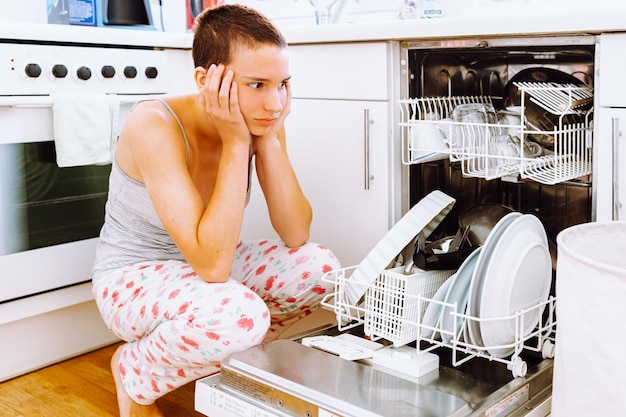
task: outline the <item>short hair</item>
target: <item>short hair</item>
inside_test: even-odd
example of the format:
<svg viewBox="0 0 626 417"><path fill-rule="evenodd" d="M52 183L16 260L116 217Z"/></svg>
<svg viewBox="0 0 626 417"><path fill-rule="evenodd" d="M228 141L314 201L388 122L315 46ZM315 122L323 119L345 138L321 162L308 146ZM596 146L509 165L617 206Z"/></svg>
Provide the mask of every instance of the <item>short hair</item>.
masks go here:
<svg viewBox="0 0 626 417"><path fill-rule="evenodd" d="M194 36L192 48L192 55L195 67L202 67L207 68L211 65L228 64L236 47L241 46L253 48L261 44L275 45L281 48L287 48L287 42L281 33L271 20L255 9L240 4L227 4L212 8L208 8L198 15L194 24Z"/></svg>

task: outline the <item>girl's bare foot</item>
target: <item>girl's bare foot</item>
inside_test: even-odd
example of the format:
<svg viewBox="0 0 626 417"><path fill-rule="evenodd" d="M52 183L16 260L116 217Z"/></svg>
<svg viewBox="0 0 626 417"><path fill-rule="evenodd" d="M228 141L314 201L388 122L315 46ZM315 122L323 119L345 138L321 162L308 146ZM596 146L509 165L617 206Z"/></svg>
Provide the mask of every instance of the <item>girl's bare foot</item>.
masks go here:
<svg viewBox="0 0 626 417"><path fill-rule="evenodd" d="M121 345L113 355L111 361L111 368L116 387L117 397L120 417L163 417L156 404L148 405L141 405L134 402L130 396L126 392L123 386L119 372L119 358L121 349Z"/></svg>

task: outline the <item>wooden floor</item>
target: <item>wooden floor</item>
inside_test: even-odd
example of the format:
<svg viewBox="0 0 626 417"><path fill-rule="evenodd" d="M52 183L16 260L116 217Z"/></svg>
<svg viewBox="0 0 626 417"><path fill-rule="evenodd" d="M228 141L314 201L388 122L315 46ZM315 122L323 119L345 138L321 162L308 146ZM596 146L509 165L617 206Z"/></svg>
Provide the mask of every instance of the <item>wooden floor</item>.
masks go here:
<svg viewBox="0 0 626 417"><path fill-rule="evenodd" d="M5 382L0 384L0 417L54 417L58 416L95 417L111 417L118 416L115 388L110 368L110 358L119 344L115 344ZM194 384L190 383L163 397L158 402L165 416L204 417L193 409Z"/></svg>
<svg viewBox="0 0 626 417"><path fill-rule="evenodd" d="M0 383L0 417L114 417L118 416L115 388L110 368L110 358L119 344L114 344L19 377ZM206 417L194 410L194 383L192 382L161 398L158 403L165 417ZM328 311L320 310L289 330L284 336L288 337L308 328L313 328L319 325L332 322L334 318Z"/></svg>

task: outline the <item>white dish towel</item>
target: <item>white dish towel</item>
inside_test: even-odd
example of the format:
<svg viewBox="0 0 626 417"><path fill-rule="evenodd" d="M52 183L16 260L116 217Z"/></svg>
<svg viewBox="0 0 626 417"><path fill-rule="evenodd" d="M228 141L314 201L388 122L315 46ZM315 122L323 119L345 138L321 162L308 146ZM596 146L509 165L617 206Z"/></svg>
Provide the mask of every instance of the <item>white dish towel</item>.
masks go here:
<svg viewBox="0 0 626 417"><path fill-rule="evenodd" d="M59 93L51 94L54 130L54 135L58 167L65 167L110 163L117 140L118 132L119 108L119 99L115 94L110 95L102 93L75 93Z"/></svg>

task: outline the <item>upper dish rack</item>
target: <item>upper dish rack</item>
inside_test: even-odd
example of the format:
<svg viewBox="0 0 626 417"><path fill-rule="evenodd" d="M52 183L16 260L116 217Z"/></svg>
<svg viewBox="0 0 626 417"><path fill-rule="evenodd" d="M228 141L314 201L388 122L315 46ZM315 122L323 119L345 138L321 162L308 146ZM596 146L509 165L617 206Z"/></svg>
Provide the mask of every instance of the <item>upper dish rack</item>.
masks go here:
<svg viewBox="0 0 626 417"><path fill-rule="evenodd" d="M524 376L527 371L527 364L520 356L524 350L542 353L542 358L552 358L554 354L554 334L556 327L555 311L556 297L551 297L533 306L503 317L481 318L458 312L456 302L451 303L435 299L432 283L446 278L437 271L423 271L410 275L405 275L396 269L385 270L372 284L348 282L356 266L328 272L322 279L334 284L334 291L326 295L322 301L321 305L335 312L339 331L345 331L361 325L367 338L373 341L384 339L392 342L394 347L401 347L415 340L418 354L428 353L439 347L452 349L452 366L458 366L476 357L480 357L506 364L514 377ZM471 342L469 327L485 325L507 326L514 333L510 340L499 345L482 345ZM349 302L345 292L347 285L367 286L364 302L360 303ZM438 304L443 312L435 322L423 323L424 312L430 303ZM524 330L527 318L539 316L538 323L533 331ZM442 321L445 312L453 321L446 326ZM420 350L421 341L427 341L430 347Z"/></svg>
<svg viewBox="0 0 626 417"><path fill-rule="evenodd" d="M459 122L452 119L454 108L462 104L477 103L493 109L491 97L481 96L431 97L400 100L403 163L408 165L443 159L460 163L463 175L488 179L517 176L550 185L589 175L592 170L592 107L593 93L591 87L566 84L531 82L516 82L520 97L520 106L492 112L492 117L486 123Z"/></svg>

